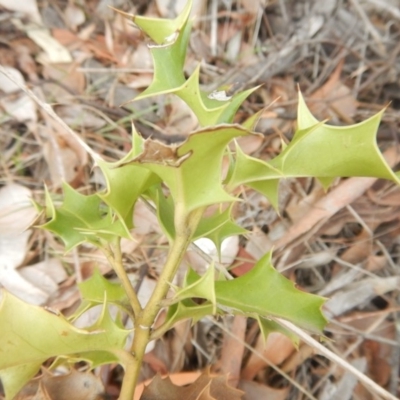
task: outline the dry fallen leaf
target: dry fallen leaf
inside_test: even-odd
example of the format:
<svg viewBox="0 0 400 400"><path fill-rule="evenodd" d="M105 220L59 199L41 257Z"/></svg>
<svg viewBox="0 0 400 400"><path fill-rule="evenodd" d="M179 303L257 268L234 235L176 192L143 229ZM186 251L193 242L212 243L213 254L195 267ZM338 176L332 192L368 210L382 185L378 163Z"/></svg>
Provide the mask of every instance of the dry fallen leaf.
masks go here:
<svg viewBox="0 0 400 400"><path fill-rule="evenodd" d="M68 276L60 260L55 258L49 258L44 261L31 265L20 268L18 272L25 279L32 284L46 293L50 296L55 293L58 289L58 284L66 280Z"/></svg>
<svg viewBox="0 0 400 400"><path fill-rule="evenodd" d="M75 31L78 27L84 23L86 19L85 14L83 10L72 3L69 3L66 8L65 11L65 19L68 25L71 29Z"/></svg>
<svg viewBox="0 0 400 400"><path fill-rule="evenodd" d="M28 241L31 234L31 230L26 230L37 215L36 211L30 201L31 194L30 190L23 186L15 184L11 184L0 189L0 282L6 289L20 298L32 304L44 304L49 298L53 294L58 290L58 283L66 279L67 275L60 261L55 259L49 259L34 265L24 267L18 270L17 268L21 265L25 258L28 248Z"/></svg>
<svg viewBox="0 0 400 400"><path fill-rule="evenodd" d="M325 304L324 309L326 315L330 318L340 315L358 306L367 302L375 297L397 289L400 284L400 277L394 276L395 277L375 278L367 278L349 285L344 289L334 294Z"/></svg>
<svg viewBox="0 0 400 400"><path fill-rule="evenodd" d="M144 203L144 202L139 199L136 204L134 210L134 217L133 215L134 223L134 230L135 234L140 236L150 234L148 233L155 232L160 233L162 232L156 216Z"/></svg>
<svg viewBox="0 0 400 400"><path fill-rule="evenodd" d="M72 98L72 94L80 95L84 91L86 82L84 73L78 70L78 65L75 63L54 63L52 64L47 64L43 66L43 74L46 79L50 79L55 81L60 82L72 92L71 96ZM57 99L59 102L61 100Z"/></svg>
<svg viewBox="0 0 400 400"><path fill-rule="evenodd" d="M293 343L288 337L278 332L273 332L268 335L266 342L260 333L255 348L258 352L262 353L265 358L269 361L268 363L262 359L256 354L252 353L242 372L242 378L246 380L253 380L260 370L266 368L269 364L279 365L287 359L295 350Z"/></svg>
<svg viewBox="0 0 400 400"><path fill-rule="evenodd" d="M0 100L0 106L13 118L20 122L28 122L37 120L36 105L32 99L24 93L20 93L20 89L19 85L25 86L25 81L20 71L10 67L4 67L5 71L10 74L16 83L11 80L3 74L0 73L0 90L9 95L5 96L2 96Z"/></svg>
<svg viewBox="0 0 400 400"><path fill-rule="evenodd" d="M36 111L36 105L26 94L22 94L16 97L6 97L0 100L0 104L6 112L8 114L13 118L19 122L27 123L32 121L35 122L37 118Z"/></svg>
<svg viewBox="0 0 400 400"><path fill-rule="evenodd" d="M8 94L12 93L17 92L20 90L20 85L24 85L25 81L23 76L20 71L14 68L4 66L5 69L13 78L19 85L10 80L9 78L2 74L0 74L0 90Z"/></svg>
<svg viewBox="0 0 400 400"><path fill-rule="evenodd" d="M19 20L13 20L16 27L22 31L26 32L27 36L41 48L43 52L39 54L36 58L38 62L45 64L46 63L68 63L72 61L72 57L68 50L53 37L49 30L36 24L24 24Z"/></svg>
<svg viewBox="0 0 400 400"><path fill-rule="evenodd" d="M166 119L166 126L164 130L166 134L181 134L185 136L196 129L198 126L198 122L197 118L194 113L180 98L176 97L172 97L169 102L165 119Z"/></svg>
<svg viewBox="0 0 400 400"><path fill-rule="evenodd" d="M242 398L243 392L227 385L226 380L227 380L226 376L211 375L207 372L205 372L196 379L196 381L189 385L182 387L174 385L169 377L163 378L157 374L148 386L146 386L140 399L143 400L173 400L180 399L203 400L241 400Z"/></svg>
<svg viewBox="0 0 400 400"><path fill-rule="evenodd" d="M305 237L312 233L315 228L320 226L336 213L344 207L350 204L358 198L376 182L377 178L362 178L357 177L350 178L342 182L328 193L326 196L315 202L308 213L307 213L288 229L284 236L275 241L274 245L276 249L282 248L292 243L303 242ZM399 156L396 147L390 147L384 152L384 156L389 165L393 167L398 162Z"/></svg>
<svg viewBox="0 0 400 400"><path fill-rule="evenodd" d="M8 0L0 0L0 5L10 10L19 12L24 14L30 18L32 22L37 22L35 23L41 24L41 18L38 9L36 0L26 0L22 1Z"/></svg>
<svg viewBox="0 0 400 400"><path fill-rule="evenodd" d="M373 379L377 383L384 388L390 380L391 372L391 367L389 363L386 359L381 356L381 344L377 341L367 340L363 343L363 347L367 361L369 374Z"/></svg>
<svg viewBox="0 0 400 400"><path fill-rule="evenodd" d="M340 81L340 76L344 63L344 59L333 72L327 82L313 93L309 98L310 102L309 105L310 111L320 119L329 118L333 116L337 116L346 122L351 123L358 106L358 103L351 93L351 89L349 88Z"/></svg>
<svg viewBox="0 0 400 400"><path fill-rule="evenodd" d="M31 191L27 188L21 185L14 183L12 183L5 186L0 189L0 236L8 236L20 234L28 228L33 221L37 214L36 211L31 202Z"/></svg>
<svg viewBox="0 0 400 400"><path fill-rule="evenodd" d="M62 375L55 375L45 370L41 376L30 381L13 400L98 400L103 399L104 387L99 378L88 372L79 372L75 370L71 370L68 374Z"/></svg>
<svg viewBox="0 0 400 400"><path fill-rule="evenodd" d="M251 154L258 150L263 143L264 142L264 138L260 135L248 135L250 136L245 136L237 138L236 140L242 151L247 154Z"/></svg>
<svg viewBox="0 0 400 400"><path fill-rule="evenodd" d="M22 277L16 269L23 261L28 250L28 242L31 232L27 231L13 236L10 236L1 235L0 240L0 285L4 287L10 292L21 299L29 303L39 305L43 304L48 298L48 294L38 288Z"/></svg>
<svg viewBox="0 0 400 400"><path fill-rule="evenodd" d="M244 342L247 325L247 318L241 315L237 315L233 317L231 326L229 328L229 334L225 333L222 347L220 360L218 364L218 372L224 374L228 374L228 378L230 385L237 387L240 377L241 366L245 347L244 346Z"/></svg>
<svg viewBox="0 0 400 400"><path fill-rule="evenodd" d="M0 284L16 296L32 304L42 304L46 302L50 295L57 290L57 285L48 274L46 281L37 280L37 273L39 273L39 269L32 275L33 270L25 270L26 276L17 270L24 260L28 249L28 241L31 234L31 230L26 230L33 221L37 214L35 209L30 201L31 193L29 189L23 186L16 184L9 184L0 189ZM45 287L41 285L45 283Z"/></svg>
<svg viewBox="0 0 400 400"><path fill-rule="evenodd" d="M239 236L231 236L222 241L220 253L221 257L219 260L217 249L215 245L211 240L207 238L203 238L199 239L194 242L203 252L216 262L220 263L226 267L230 266L234 261L239 250ZM191 267L195 270L200 273L205 271L208 266L208 261L204 259L201 254L189 249L185 257Z"/></svg>
<svg viewBox="0 0 400 400"><path fill-rule="evenodd" d="M72 150L62 139L57 140L52 137L49 141L44 143L43 148L43 155L47 163L50 176L53 187L61 187L64 182L72 183L79 171L80 161L77 153Z"/></svg>

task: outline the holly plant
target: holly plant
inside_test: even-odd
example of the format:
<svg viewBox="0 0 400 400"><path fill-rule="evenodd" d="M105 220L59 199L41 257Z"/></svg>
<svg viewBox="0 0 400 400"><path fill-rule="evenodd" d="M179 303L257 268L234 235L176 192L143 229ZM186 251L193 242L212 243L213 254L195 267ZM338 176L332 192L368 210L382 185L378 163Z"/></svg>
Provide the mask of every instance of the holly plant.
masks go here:
<svg viewBox="0 0 400 400"><path fill-rule="evenodd" d="M189 267L182 283L177 285L175 277L188 247L197 239L209 237L219 249L223 240L230 236L246 233L244 229L236 224L232 216L232 205L241 201L241 192L249 188L262 194L277 210L279 182L288 178L316 177L326 189L336 177L365 176L383 178L399 183L398 176L391 170L377 147L376 136L382 112L363 122L345 127L330 126L315 119L299 94L297 129L290 143L282 145L282 152L268 162L245 154L236 139L256 135L257 113L241 125L234 123L236 112L242 103L255 89L251 89L229 96L223 91L208 93L201 88L199 80L200 66L186 79L184 72L185 57L191 31L190 13L192 2L188 1L182 13L174 20L129 16L137 27L149 38L154 67L154 76L151 85L134 100L163 95L175 95L184 101L197 117L200 129L187 133L187 139L178 145L167 145L151 138L145 140L132 126L132 150L120 160L112 163L99 158L94 161L105 177L105 189L87 196L64 183L62 204L56 207L50 193L46 191L45 210L47 221L41 228L51 232L62 240L67 252L86 242L102 251L121 282L112 284L98 272L79 285L82 301L77 311L69 317L27 304L3 290L0 305L0 377L8 399L12 399L25 384L38 373L43 363L52 358L55 364L85 361L93 368L103 364L119 363L125 371L120 394L122 400L132 400L146 348L150 341L156 340L179 321L191 319L195 322L209 315L243 315L258 321L265 335L274 330L283 331L276 319L287 320L312 333L321 334L327 322L322 310L325 298L296 289L295 284L276 271L271 262L271 250L259 259L250 271L239 277L234 277L227 271L220 272L212 262L201 276ZM152 206L168 242L168 253L154 290L145 305L141 304L124 267L120 239L132 239L133 214L139 198ZM90 308L101 305L102 314L93 326L78 329L73 322ZM161 310L165 310L166 318L155 327L155 322ZM223 160L229 161L228 173L222 174ZM131 319L133 328L123 322L122 314ZM110 305L119 308L118 316L110 313Z"/></svg>

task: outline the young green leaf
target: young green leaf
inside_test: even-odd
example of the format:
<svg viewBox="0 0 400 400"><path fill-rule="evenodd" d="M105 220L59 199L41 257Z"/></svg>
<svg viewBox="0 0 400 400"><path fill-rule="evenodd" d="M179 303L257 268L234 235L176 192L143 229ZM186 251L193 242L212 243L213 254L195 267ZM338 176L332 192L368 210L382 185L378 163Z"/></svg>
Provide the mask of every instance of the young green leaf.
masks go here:
<svg viewBox="0 0 400 400"><path fill-rule="evenodd" d="M164 44L156 45L152 45L150 49L153 60L154 68L154 73L152 82L149 87L134 99L136 101L151 96L169 93L173 92L184 84L185 80L183 69L186 55L186 51L190 35L191 25L187 20L178 32L168 41Z"/></svg>
<svg viewBox="0 0 400 400"><path fill-rule="evenodd" d="M96 194L87 196L81 194L64 182L63 188L64 194L64 200L62 205L56 209L50 197L50 195L46 190L46 205L48 214L51 220L40 227L54 233L60 237L65 244L67 251L84 242L88 242L101 247L101 239L107 241L116 236L130 238L130 234L125 225L119 220L115 220L110 209L105 209L103 213L101 206L101 200Z"/></svg>
<svg viewBox="0 0 400 400"><path fill-rule="evenodd" d="M150 37L158 44L150 46L154 67L154 73L153 80L149 87L133 100L136 101L151 96L173 93L182 98L189 106L196 115L201 126L209 126L221 123L232 123L235 113L247 96L257 89L257 87L236 94L228 97L225 92L218 92L206 93L199 88L199 78L200 64L187 81L183 73L187 47L191 30L191 24L188 19L191 7L191 1L188 1L182 13L174 20L168 20L134 16L133 21Z"/></svg>
<svg viewBox="0 0 400 400"><path fill-rule="evenodd" d="M115 211L119 218L124 223L127 230L132 229L133 225L133 214L134 206L139 197L150 187L159 182L159 178L147 169L136 165L125 165L118 168L118 163L97 162L105 177L107 186L107 192L97 194L111 209Z"/></svg>
<svg viewBox="0 0 400 400"><path fill-rule="evenodd" d="M187 0L184 8L178 16L174 20L166 19L146 17L135 15L131 16L133 22L148 36L156 43L160 45L165 44L171 36L180 31L181 31L184 26L188 20L192 6L192 0Z"/></svg>
<svg viewBox="0 0 400 400"><path fill-rule="evenodd" d="M210 126L225 123L232 123L237 110L245 99L253 92L258 89L258 87L252 88L245 91L234 94L232 97L225 97L218 100L215 99L215 93L207 93L200 89L199 83L200 65L199 65L185 83L174 91L175 94L185 101L195 114L198 119L201 126Z"/></svg>
<svg viewBox="0 0 400 400"><path fill-rule="evenodd" d="M125 292L121 285L118 283L111 283L96 269L91 277L83 282L77 284L82 298L82 301L78 309L74 314L74 316L78 316L88 309L94 306L103 304L106 297L107 303L114 304L125 309L129 308L129 301Z"/></svg>
<svg viewBox="0 0 400 400"><path fill-rule="evenodd" d="M107 205L113 209L120 219L125 225L126 229L132 229L133 225L133 212L137 199L148 189L159 181L158 177L147 169L133 165L125 165L121 168L120 165L138 156L143 150L144 144L144 140L138 133L135 128L134 124L132 124L132 149L124 158L119 161L114 163L110 163L103 161L96 161L104 175L106 182L107 188L105 193L98 193L98 195Z"/></svg>

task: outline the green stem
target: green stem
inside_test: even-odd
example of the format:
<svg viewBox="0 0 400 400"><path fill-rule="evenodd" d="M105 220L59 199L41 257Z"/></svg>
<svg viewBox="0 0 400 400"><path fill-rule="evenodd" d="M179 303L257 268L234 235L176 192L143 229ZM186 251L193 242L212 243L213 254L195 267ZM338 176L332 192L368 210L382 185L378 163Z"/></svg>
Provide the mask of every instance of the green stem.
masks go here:
<svg viewBox="0 0 400 400"><path fill-rule="evenodd" d="M133 311L134 319L142 312L142 308L137 296L126 272L122 260L122 256L119 238L113 247L114 252L110 248L103 249L107 259L119 278L124 289L126 293L131 306Z"/></svg>
<svg viewBox="0 0 400 400"><path fill-rule="evenodd" d="M120 351L115 351L115 353L124 366L125 376L131 376L135 369L136 360L132 356L130 353L124 350L118 350ZM124 379L122 383L121 389L120 391L119 400L132 400L134 395L135 387L137 385L133 385L129 379Z"/></svg>
<svg viewBox="0 0 400 400"><path fill-rule="evenodd" d="M135 332L131 350L136 362L131 375L127 377L126 373L124 379L129 379L130 383L135 386L138 379L144 354L147 346L150 340L152 326L156 318L162 307L162 302L166 297L171 284L189 245L203 213L203 208L196 210L188 215L183 212L179 212L178 206L175 211L175 225L176 235L171 245L167 259L155 288L147 304L143 310L138 316L135 321Z"/></svg>

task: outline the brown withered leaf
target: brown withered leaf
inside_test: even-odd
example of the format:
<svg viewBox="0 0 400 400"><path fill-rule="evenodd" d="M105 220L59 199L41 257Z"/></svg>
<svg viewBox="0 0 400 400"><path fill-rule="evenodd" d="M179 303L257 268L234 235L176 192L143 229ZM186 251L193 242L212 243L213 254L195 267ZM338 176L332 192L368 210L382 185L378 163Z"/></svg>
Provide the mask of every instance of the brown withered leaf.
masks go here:
<svg viewBox="0 0 400 400"><path fill-rule="evenodd" d="M384 358L381 356L382 352L381 345L379 342L372 340L365 340L362 346L367 360L369 375L373 378L375 382L384 387L390 379L391 373L391 368L389 362L387 361L388 357Z"/></svg>
<svg viewBox="0 0 400 400"><path fill-rule="evenodd" d="M68 400L72 399L77 400L99 400L103 398L104 388L99 378L88 372L80 372L73 370L68 374L56 376L45 370L41 376L30 381L21 391L14 400Z"/></svg>
<svg viewBox="0 0 400 400"><path fill-rule="evenodd" d="M241 367L244 351L244 343L247 324L247 319L245 316L237 315L232 318L229 328L229 334L224 332L224 337L220 360L219 362L220 366L218 371L229 375L229 383L234 386L237 387L240 377Z"/></svg>
<svg viewBox="0 0 400 400"><path fill-rule="evenodd" d="M318 89L310 96L310 100L314 100L314 102L310 103L310 109L313 114L318 116L320 119L333 117L337 116L344 121L348 123L353 123L352 118L356 111L358 106L358 103L351 93L351 89L341 82L340 77L344 63L343 59L338 65L324 85Z"/></svg>
<svg viewBox="0 0 400 400"><path fill-rule="evenodd" d="M139 161L144 163L149 162L178 167L190 154L179 157L177 154L175 146L169 146L162 143L156 140L148 139L144 142L144 146L143 153L136 159Z"/></svg>
<svg viewBox="0 0 400 400"><path fill-rule="evenodd" d="M47 64L43 66L43 74L46 79L52 80L56 82L60 82L66 87L73 93L78 95L82 94L85 88L86 82L85 74L77 68L80 66L76 63L61 63L57 64L53 63L54 64Z"/></svg>
<svg viewBox="0 0 400 400"><path fill-rule="evenodd" d="M293 343L289 338L278 332L273 332L268 335L267 340L264 340L263 336L259 334L255 347L258 352L263 354L263 359L256 355L256 353L252 353L243 369L241 377L246 380L251 381L263 369L270 365L279 365L289 358L295 350L295 347Z"/></svg>
<svg viewBox="0 0 400 400"><path fill-rule="evenodd" d="M188 386L182 387L174 385L169 377L163 378L157 374L150 384L146 386L140 399L143 400L174 400L178 399L193 400L241 400L244 393L241 391L232 387L227 384L227 376L219 375L211 375L207 370L194 382Z"/></svg>

